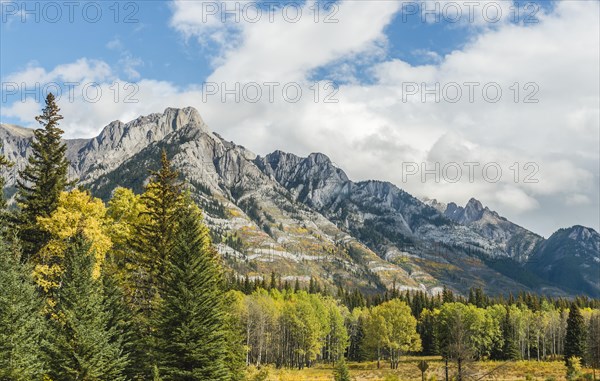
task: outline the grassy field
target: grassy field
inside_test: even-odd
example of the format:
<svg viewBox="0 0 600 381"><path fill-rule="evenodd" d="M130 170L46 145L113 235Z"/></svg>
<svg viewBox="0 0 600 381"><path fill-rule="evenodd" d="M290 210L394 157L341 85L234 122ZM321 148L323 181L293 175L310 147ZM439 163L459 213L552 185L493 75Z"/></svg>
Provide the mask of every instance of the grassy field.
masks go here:
<svg viewBox="0 0 600 381"><path fill-rule="evenodd" d="M565 380L566 369L563 362L558 361L550 362L522 361L506 363L490 361L469 363L468 370L470 376L464 380L538 380L542 381L551 380ZM426 360L430 364L425 379L440 381L444 380L444 362L438 357L405 357L397 370L390 370L388 364L382 363L382 368L378 370L375 362L349 364L350 373L354 381L388 381L421 380L421 374L417 367L417 363L422 360ZM298 370L267 368L261 372L264 377L268 372L267 381L333 381L333 367L325 365L320 365L313 368ZM252 368L248 370L250 380L263 380L256 369ZM455 365L451 364L449 370L450 379L456 371ZM592 369L584 369L584 373L592 373Z"/></svg>

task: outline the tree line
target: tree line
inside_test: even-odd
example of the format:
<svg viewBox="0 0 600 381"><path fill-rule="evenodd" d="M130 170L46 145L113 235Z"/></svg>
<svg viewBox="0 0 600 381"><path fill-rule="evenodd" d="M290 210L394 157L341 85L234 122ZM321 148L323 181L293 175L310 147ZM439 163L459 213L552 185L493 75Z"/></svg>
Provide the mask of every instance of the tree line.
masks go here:
<svg viewBox="0 0 600 381"><path fill-rule="evenodd" d="M573 303L569 308L562 309L544 301L539 310L534 311L524 304L496 304L480 307L466 301L442 301L432 308L424 307L416 314L402 296L375 305L349 308L331 296L283 287L281 291L276 287L270 291L260 288L247 295L239 291L233 291L241 301L235 314L241 320L240 327L245 327L243 343L246 349L246 363L258 366L268 363L278 366L308 366L317 361L334 362L342 357L332 354L342 354L351 361L377 361L378 366L385 360L392 369L397 367L400 356L408 354L439 355L448 361L455 362L458 369L476 360L534 360L538 361L577 358L592 367L599 367L600 310L580 307ZM294 351L285 351L289 347L298 348Z"/></svg>
<svg viewBox="0 0 600 381"><path fill-rule="evenodd" d="M59 123L62 118L53 96L49 93L32 142L32 153L17 182L16 208L8 211L5 198L0 197L0 380L243 380L246 365L306 368L321 362L336 364L335 379L349 379L345 361L376 361L395 369L406 354L438 355L456 364L459 380L471 361L488 359L509 360L517 359L582 361L598 369L600 353L600 314L597 300L549 298L526 293L491 297L476 287L465 298L446 288L438 295L398 290L395 284L383 293L366 295L358 290L329 290L312 277L307 285L282 280L277 274L255 280L225 272L211 242L211 233L202 221L202 214L163 150L157 170L149 171L149 180L142 195L117 187L107 205L67 178L68 163ZM0 168L12 165L0 154Z"/></svg>

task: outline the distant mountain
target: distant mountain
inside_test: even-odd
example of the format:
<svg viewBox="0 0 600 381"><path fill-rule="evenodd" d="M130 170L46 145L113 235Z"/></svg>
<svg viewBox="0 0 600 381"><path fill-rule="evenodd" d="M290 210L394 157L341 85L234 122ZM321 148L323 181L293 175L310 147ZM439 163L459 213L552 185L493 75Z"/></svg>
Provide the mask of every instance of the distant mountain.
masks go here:
<svg viewBox="0 0 600 381"><path fill-rule="evenodd" d="M166 149L175 166L190 185L193 195L203 208L217 248L229 268L239 275L262 278L275 271L285 280L307 282L312 275L329 287L340 285L374 291L395 286L400 289L421 289L435 294L445 285L465 294L471 286L481 286L491 293L506 293L523 289L555 295L571 295L583 292L592 295L596 292L591 271L579 276L567 276L572 282L552 276L552 266L575 255L574 266L584 269L597 267L599 256L595 230L589 229L573 238L576 246L553 243L553 237L547 240L505 219L473 199L463 208L451 203L447 205L431 200L421 201L388 182L374 181L354 182L325 155L318 152L302 158L279 150L262 157L211 132L194 108L175 109L169 108L164 112L141 117L127 123L116 121L105 127L97 138L89 139L67 140L71 178L77 178L97 196L107 201L117 186L127 186L140 193L148 177L147 168L155 167L161 149ZM17 165L6 173L8 195L12 194L18 169L23 168L30 150L32 131L11 125L1 125L0 136L5 145L3 151ZM537 267L531 262L540 257Z"/></svg>
<svg viewBox="0 0 600 381"><path fill-rule="evenodd" d="M519 262L526 262L529 258L536 250L539 244L543 241L542 237L524 228L515 224L503 217L483 206L479 200L471 198L464 208L456 205L455 203L449 203L443 213L448 218L458 223L469 227L481 235L487 238L499 246L511 258Z"/></svg>
<svg viewBox="0 0 600 381"><path fill-rule="evenodd" d="M581 292L600 298L600 234L593 229L577 225L572 227L558 230L542 243L527 265L530 270L549 282L573 293Z"/></svg>

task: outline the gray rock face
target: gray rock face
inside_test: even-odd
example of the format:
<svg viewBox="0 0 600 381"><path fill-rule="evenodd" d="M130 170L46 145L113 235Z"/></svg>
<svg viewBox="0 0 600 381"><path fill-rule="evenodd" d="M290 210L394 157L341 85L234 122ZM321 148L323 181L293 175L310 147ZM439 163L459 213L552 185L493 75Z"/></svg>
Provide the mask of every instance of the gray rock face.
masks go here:
<svg viewBox="0 0 600 381"><path fill-rule="evenodd" d="M484 208L480 201L473 198L472 197L464 208L457 206L454 202L449 203L445 212L444 213L448 218L461 224L468 224L473 222L478 221L483 217L484 212L489 212L488 208Z"/></svg>
<svg viewBox="0 0 600 381"><path fill-rule="evenodd" d="M525 263L535 251L538 245L543 241L542 237L509 221L497 213L482 205L478 200L471 198L465 207L460 207L453 203L449 203L444 213L445 216L459 224L467 226L482 236L493 242L511 258L521 263Z"/></svg>
<svg viewBox="0 0 600 381"><path fill-rule="evenodd" d="M0 173L0 175L5 176L7 186L13 186L16 182L18 175L18 171L23 169L26 166L27 158L31 152L30 146L30 142L33 137L33 130L27 129L14 125L2 124L0 127L0 139L3 143L2 153L12 162L16 164L13 167Z"/></svg>
<svg viewBox="0 0 600 381"><path fill-rule="evenodd" d="M485 284L490 292L528 289L508 274L495 271L492 261L499 258L510 261L513 265L536 273L547 274L552 263L568 255L568 250L553 250L556 245L500 216L472 198L464 208L452 203L445 205L433 200L420 201L391 183L378 181L354 182L325 155L318 153L303 157L279 151L260 157L210 131L194 108L175 109L169 108L162 113L143 116L129 122L113 121L94 139L66 140L68 158L71 162L70 177L77 179L106 201L118 185L141 191L148 176L148 168L154 168L161 149L166 149L175 167L187 181L194 197L205 210L207 223L219 241L216 246L234 273L256 277L268 276L272 270L292 279L304 279L312 275L333 287L340 283L367 289L395 284L402 289L424 289L434 293L443 283L463 293L475 283ZM2 124L0 131L4 153L17 165L4 175L10 188L15 183L18 171L25 167L33 131L16 126ZM586 227L574 227L567 235L560 233L560 242L575 242L586 254L577 266L589 266L597 261L598 233ZM554 287L552 276L543 276L550 283L539 286L556 294L574 293L573 287L562 282L556 282L561 288ZM523 264L532 258L544 258L538 268Z"/></svg>
<svg viewBox="0 0 600 381"><path fill-rule="evenodd" d="M340 194L345 194L350 183L345 173L340 169L334 166L328 157L320 153L314 153L305 158L301 158L294 155L280 151L276 151L263 158L257 158L256 163L263 171L292 193L296 199L317 209L321 209L325 206L336 202Z"/></svg>
<svg viewBox="0 0 600 381"><path fill-rule="evenodd" d="M190 125L204 132L209 132L199 113L193 108L189 107L182 109L167 108L163 114L153 114L139 118L126 124L116 120L103 129L99 136L90 140L75 152L71 151L69 159L72 163L76 163L75 172L82 182L86 183L116 168L126 160L138 153L149 145L162 140L171 133Z"/></svg>

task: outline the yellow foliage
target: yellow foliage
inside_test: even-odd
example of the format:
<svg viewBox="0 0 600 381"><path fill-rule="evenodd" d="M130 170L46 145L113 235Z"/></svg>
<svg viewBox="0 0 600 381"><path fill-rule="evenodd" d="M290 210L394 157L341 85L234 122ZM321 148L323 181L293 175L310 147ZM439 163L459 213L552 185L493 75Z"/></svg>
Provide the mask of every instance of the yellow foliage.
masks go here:
<svg viewBox="0 0 600 381"><path fill-rule="evenodd" d="M93 197L85 191L73 190L74 191L61 193L58 206L54 213L49 217L38 217L39 226L51 234L51 238L47 245L43 247L35 260L34 277L39 285L46 291L59 286L60 277L62 273L62 260L66 246L66 241L76 235L78 231L82 232L85 238L89 240L95 257L95 266L93 272L94 277L99 277L102 265L106 254L112 246L112 241L108 234L109 222L106 213L106 208L101 200Z"/></svg>
<svg viewBox="0 0 600 381"><path fill-rule="evenodd" d="M146 209L145 205L141 199L141 196L135 194L130 189L118 187L114 192L113 196L108 205L107 215L112 219L109 229L109 235L116 246L125 246L134 233L135 227L144 217L144 213Z"/></svg>

